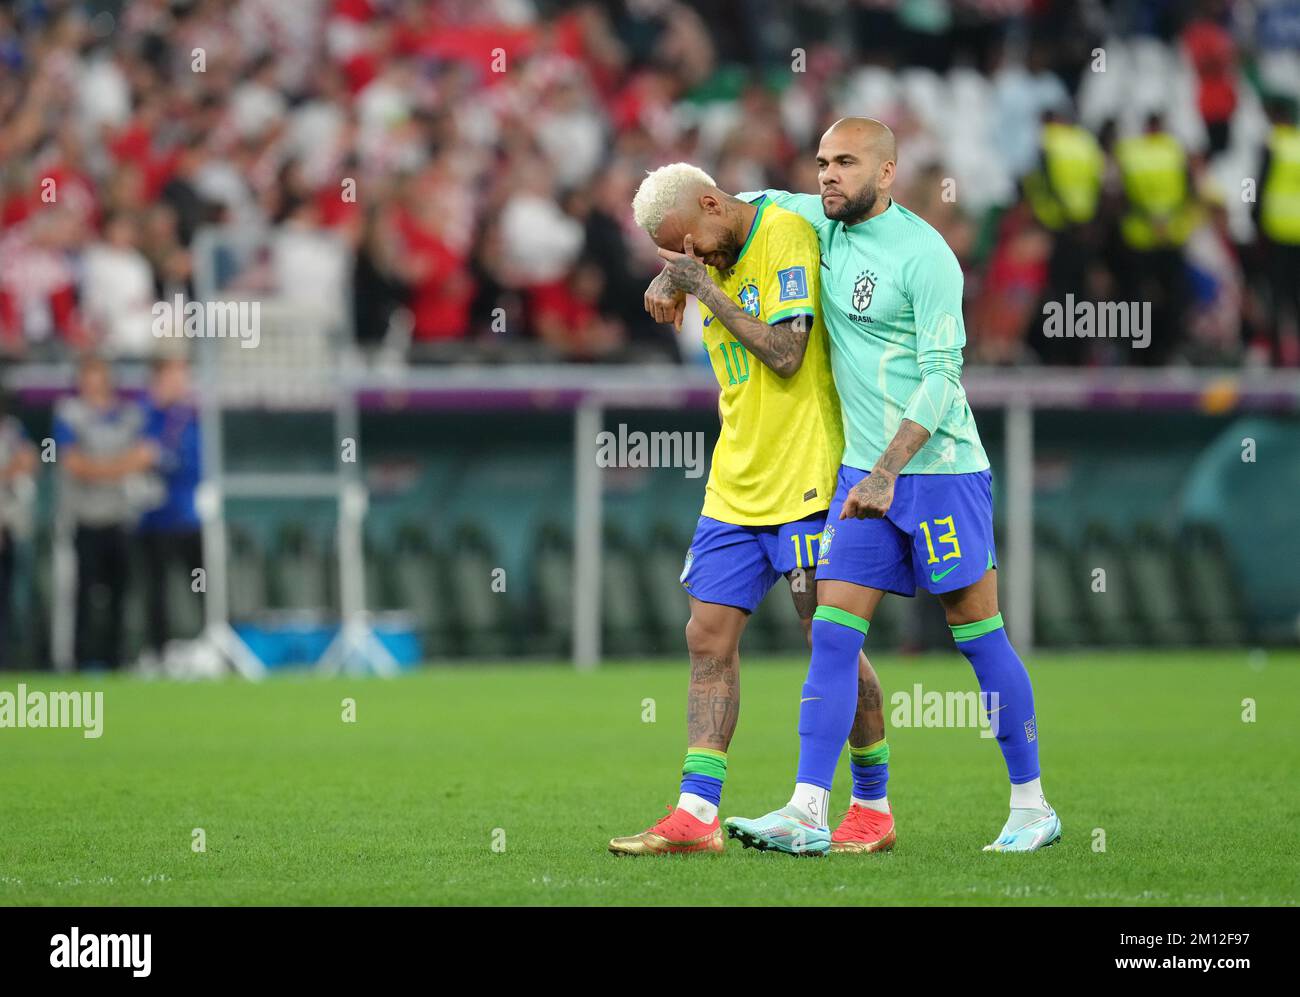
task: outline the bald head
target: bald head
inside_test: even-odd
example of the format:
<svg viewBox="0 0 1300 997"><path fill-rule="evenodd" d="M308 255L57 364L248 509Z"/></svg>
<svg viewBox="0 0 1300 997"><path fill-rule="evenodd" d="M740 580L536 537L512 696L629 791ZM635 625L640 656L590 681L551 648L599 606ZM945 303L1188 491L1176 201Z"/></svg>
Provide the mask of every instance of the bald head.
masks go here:
<svg viewBox="0 0 1300 997"><path fill-rule="evenodd" d="M873 155L883 162L887 161L896 162L897 151L894 133L887 125L876 119L865 117L846 117L838 120L828 129L823 138L834 136L855 144L861 149L864 155Z"/></svg>
<svg viewBox="0 0 1300 997"><path fill-rule="evenodd" d="M821 137L817 159L824 214L829 218L853 224L883 212L889 205L896 164L896 141L892 130L881 121L865 117L846 117L835 122Z"/></svg>

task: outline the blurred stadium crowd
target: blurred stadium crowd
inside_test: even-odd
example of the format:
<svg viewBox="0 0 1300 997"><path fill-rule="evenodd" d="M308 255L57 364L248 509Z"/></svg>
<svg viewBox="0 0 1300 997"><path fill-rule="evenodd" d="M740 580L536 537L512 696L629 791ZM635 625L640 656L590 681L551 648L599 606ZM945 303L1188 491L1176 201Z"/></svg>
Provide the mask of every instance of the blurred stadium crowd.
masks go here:
<svg viewBox="0 0 1300 997"><path fill-rule="evenodd" d="M812 153L822 128L841 114L873 114L891 124L901 140L898 198L941 230L966 267L970 362L1297 364L1297 278L1300 274L1300 135L1293 126L1300 87L1300 0L1188 3L1159 0L730 0L561 3L535 0L15 0L0 7L0 347L11 359L58 357L89 348L118 358L151 354L150 306L194 289L197 231L210 223L266 232L273 266L250 266L229 285L244 292L339 303L361 345L390 344L411 359L679 360L677 337L642 313L641 294L658 261L630 220L630 198L646 168L681 159L705 165L725 190L817 189ZM1144 352L1111 342L1043 339L1042 302L1076 300L1151 301L1156 343Z"/></svg>

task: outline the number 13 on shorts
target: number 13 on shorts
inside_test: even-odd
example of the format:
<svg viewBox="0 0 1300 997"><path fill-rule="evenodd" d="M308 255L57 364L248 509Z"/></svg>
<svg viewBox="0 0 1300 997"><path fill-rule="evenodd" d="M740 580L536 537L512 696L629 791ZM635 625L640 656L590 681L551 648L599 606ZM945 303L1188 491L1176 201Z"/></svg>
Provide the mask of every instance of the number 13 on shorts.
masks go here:
<svg viewBox="0 0 1300 997"><path fill-rule="evenodd" d="M920 522L919 526L925 536L928 555L927 564L935 564L945 560L962 558L954 520L952 515L946 517ZM951 545L951 549L946 551L940 557L936 552L936 544L942 546ZM939 529L946 526L946 531L940 534Z"/></svg>

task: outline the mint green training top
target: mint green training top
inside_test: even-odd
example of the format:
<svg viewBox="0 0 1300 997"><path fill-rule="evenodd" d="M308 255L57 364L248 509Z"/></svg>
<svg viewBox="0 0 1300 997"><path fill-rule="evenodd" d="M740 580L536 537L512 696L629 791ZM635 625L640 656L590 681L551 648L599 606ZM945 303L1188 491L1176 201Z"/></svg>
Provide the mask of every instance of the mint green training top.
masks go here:
<svg viewBox="0 0 1300 997"><path fill-rule="evenodd" d="M738 195L748 201L763 193L775 203L804 217L816 229L821 249L820 311L830 335L832 372L841 403L845 442L843 464L869 470L892 440L903 417L916 422L932 435L902 472L906 474L976 473L990 467L960 380L965 335L962 311L963 274L957 259L940 234L920 217L893 201L883 213L851 226L825 217L819 196L769 190Z"/></svg>

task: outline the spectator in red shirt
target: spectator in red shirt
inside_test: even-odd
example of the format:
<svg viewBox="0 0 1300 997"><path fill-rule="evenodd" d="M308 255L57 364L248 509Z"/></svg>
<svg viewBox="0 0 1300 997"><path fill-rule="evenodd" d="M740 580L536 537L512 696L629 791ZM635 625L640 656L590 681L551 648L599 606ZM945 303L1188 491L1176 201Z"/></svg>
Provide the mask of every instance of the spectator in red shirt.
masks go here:
<svg viewBox="0 0 1300 997"><path fill-rule="evenodd" d="M43 348L60 345L78 348L86 344L87 336L77 304L75 273L66 253L80 235L81 221L72 209L52 205L6 233L0 241L0 340L6 352L22 355L39 343Z"/></svg>
<svg viewBox="0 0 1300 997"><path fill-rule="evenodd" d="M604 275L594 262L586 262L578 265L565 279L550 284L533 287L530 294L534 326L539 338L561 359L591 361L607 356L623 345L623 328L617 320L602 317L598 306L604 287Z"/></svg>
<svg viewBox="0 0 1300 997"><path fill-rule="evenodd" d="M1218 22L1223 16L1223 3L1213 1L1204 4L1202 14L1187 25L1182 36L1182 42L1197 74L1197 104L1207 130L1210 154L1220 152L1227 148L1230 135L1230 121L1238 105L1237 84L1237 49L1231 34Z"/></svg>
<svg viewBox="0 0 1300 997"><path fill-rule="evenodd" d="M442 230L439 207L434 200L410 205L399 215L398 228L405 256L404 269L411 291L410 307L413 314L413 338L416 343L466 338L469 330L470 307L474 294L474 286L469 267L469 253L452 245Z"/></svg>

